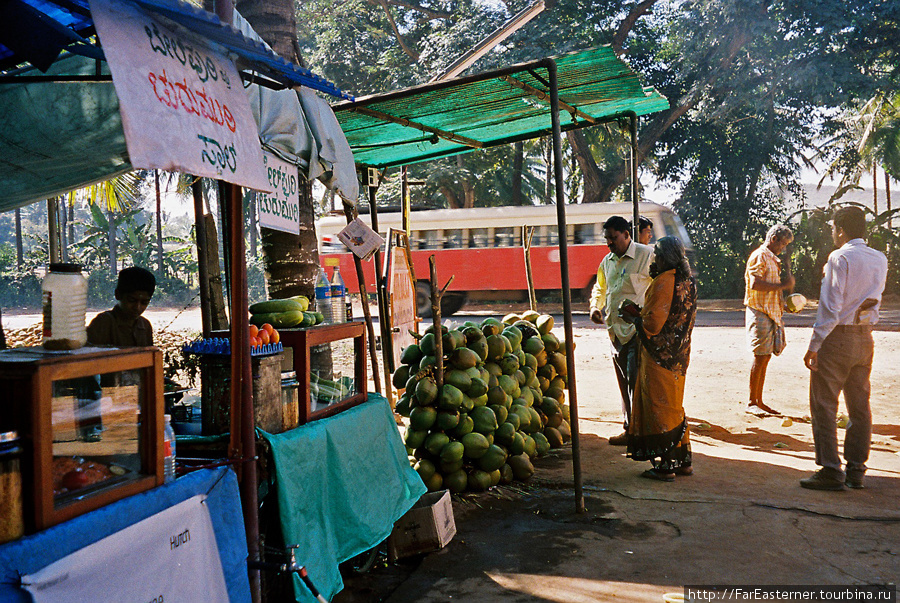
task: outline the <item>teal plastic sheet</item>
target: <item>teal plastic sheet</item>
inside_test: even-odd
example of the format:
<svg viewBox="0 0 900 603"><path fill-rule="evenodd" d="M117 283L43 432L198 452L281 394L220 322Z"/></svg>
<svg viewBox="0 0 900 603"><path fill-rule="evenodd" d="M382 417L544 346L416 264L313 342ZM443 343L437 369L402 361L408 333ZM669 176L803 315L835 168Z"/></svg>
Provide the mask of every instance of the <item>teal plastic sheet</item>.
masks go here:
<svg viewBox="0 0 900 603"><path fill-rule="evenodd" d="M285 543L296 546L297 563L306 567L310 577L325 598L330 599L343 588L338 564L373 547L388 537L394 524L427 490L419 476L411 467L389 404L383 396L371 393L367 402L332 417L312 422L288 432L275 435L262 432L271 445L274 460L280 515ZM314 599L299 577L294 576L295 601L314 603Z"/></svg>

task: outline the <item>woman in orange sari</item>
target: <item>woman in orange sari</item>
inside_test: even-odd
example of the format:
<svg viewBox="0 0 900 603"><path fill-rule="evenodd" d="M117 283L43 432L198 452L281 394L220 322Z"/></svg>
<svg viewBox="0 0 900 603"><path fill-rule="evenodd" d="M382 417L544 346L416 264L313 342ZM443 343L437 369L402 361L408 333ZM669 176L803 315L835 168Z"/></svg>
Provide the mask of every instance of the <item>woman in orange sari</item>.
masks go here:
<svg viewBox="0 0 900 603"><path fill-rule="evenodd" d="M676 475L691 475L693 471L689 440L689 431L683 406L685 375L689 363L690 339L696 312L696 288L682 243L674 237L665 237L656 242L654 263L650 269L653 280L645 296L645 305L642 310L635 304L624 304L620 311L625 318L634 320L641 343L638 378L635 390L631 421L628 432L627 456L636 460L650 460L653 466L643 473L643 477L663 481L674 481Z"/></svg>

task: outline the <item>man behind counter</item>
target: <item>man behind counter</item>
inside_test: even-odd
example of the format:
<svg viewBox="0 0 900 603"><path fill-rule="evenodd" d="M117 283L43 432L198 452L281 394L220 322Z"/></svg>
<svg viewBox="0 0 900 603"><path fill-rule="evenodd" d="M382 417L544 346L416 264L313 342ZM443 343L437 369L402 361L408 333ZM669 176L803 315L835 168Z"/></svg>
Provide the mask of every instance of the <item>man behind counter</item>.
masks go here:
<svg viewBox="0 0 900 603"><path fill-rule="evenodd" d="M152 325L147 319L141 316L148 306L155 290L156 280L151 271L138 267L128 267L119 272L115 293L116 305L111 310L100 313L92 320L87 328L88 343L95 345L106 345L118 347L153 346Z"/></svg>

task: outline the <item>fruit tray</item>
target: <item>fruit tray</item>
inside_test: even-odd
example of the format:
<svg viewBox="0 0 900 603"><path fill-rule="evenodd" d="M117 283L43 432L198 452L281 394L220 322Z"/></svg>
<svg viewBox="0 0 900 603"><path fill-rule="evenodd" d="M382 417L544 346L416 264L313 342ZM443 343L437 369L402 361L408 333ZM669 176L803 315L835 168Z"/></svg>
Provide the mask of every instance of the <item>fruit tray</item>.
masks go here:
<svg viewBox="0 0 900 603"><path fill-rule="evenodd" d="M212 338L208 339L202 339L186 344L182 348L184 352L201 355L206 355L229 356L231 352L230 347L230 340L225 338ZM267 344L251 347L251 356L269 356L283 352L283 346L280 342L275 344Z"/></svg>

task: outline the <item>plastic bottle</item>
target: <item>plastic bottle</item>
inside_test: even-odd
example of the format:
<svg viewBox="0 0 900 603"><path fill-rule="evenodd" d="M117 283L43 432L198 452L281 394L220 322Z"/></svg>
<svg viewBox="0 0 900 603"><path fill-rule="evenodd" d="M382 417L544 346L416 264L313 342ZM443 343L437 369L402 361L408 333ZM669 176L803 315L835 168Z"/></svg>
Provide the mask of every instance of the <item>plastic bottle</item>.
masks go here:
<svg viewBox="0 0 900 603"><path fill-rule="evenodd" d="M332 280L331 289L332 306L333 324L346 322L346 304L347 298L345 285L339 270L339 266L335 266Z"/></svg>
<svg viewBox="0 0 900 603"><path fill-rule="evenodd" d="M175 466L176 446L175 435L171 423L171 415L165 413L164 418L164 481L168 483L175 480Z"/></svg>
<svg viewBox="0 0 900 603"><path fill-rule="evenodd" d="M43 327L43 344L46 349L59 350L68 350L82 347L87 340L85 321L88 284L78 264L52 263L42 283Z"/></svg>
<svg viewBox="0 0 900 603"><path fill-rule="evenodd" d="M318 275L315 287L316 311L322 314L325 317L323 323L328 324L332 322L331 286L324 269L320 267L319 275Z"/></svg>

